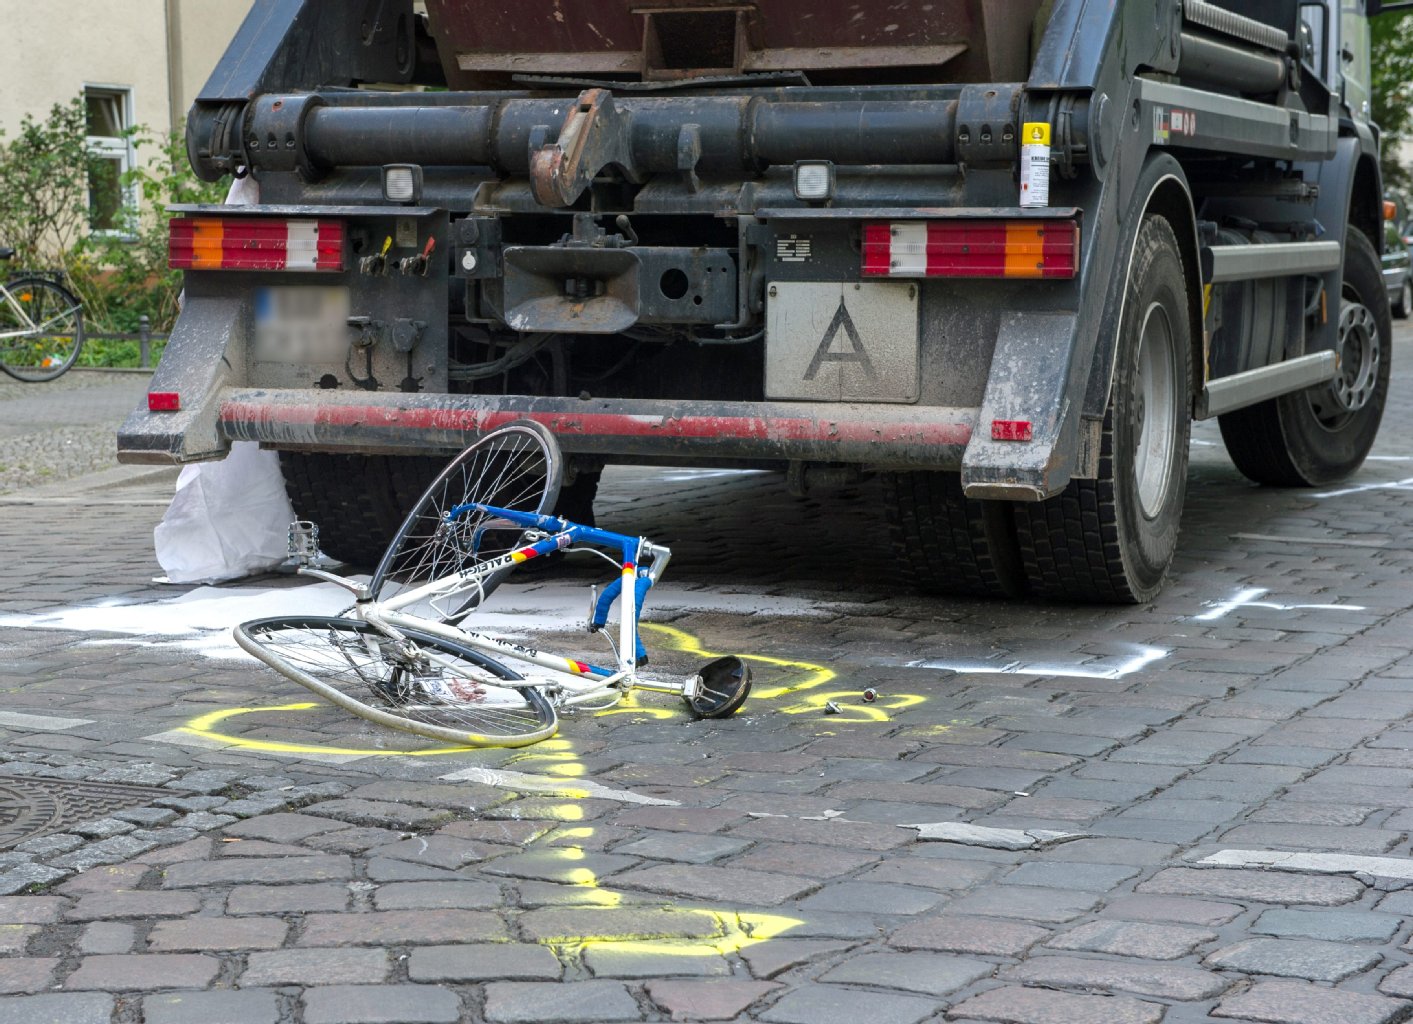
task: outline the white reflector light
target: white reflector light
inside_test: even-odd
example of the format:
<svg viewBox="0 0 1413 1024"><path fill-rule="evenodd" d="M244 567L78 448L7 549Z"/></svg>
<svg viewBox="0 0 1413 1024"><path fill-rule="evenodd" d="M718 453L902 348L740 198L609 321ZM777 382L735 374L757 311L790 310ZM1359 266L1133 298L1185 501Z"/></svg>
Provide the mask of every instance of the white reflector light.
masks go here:
<svg viewBox="0 0 1413 1024"><path fill-rule="evenodd" d="M384 168L383 184L385 197L389 202L402 203L414 202L418 197L418 168L411 165L389 165Z"/></svg>
<svg viewBox="0 0 1413 1024"><path fill-rule="evenodd" d="M803 201L824 201L832 198L834 187L834 164L826 162L802 162L795 165L794 189L795 197Z"/></svg>

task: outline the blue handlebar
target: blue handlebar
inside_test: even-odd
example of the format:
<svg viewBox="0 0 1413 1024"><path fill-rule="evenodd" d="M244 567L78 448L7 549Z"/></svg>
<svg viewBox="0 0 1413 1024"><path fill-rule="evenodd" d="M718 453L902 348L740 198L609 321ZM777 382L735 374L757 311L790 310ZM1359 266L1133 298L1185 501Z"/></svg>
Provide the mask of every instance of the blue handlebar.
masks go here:
<svg viewBox="0 0 1413 1024"><path fill-rule="evenodd" d="M477 503L467 503L455 507L447 513L448 522L474 511L483 512L501 518L526 529L537 529L553 535L530 546L537 556L547 555L577 542L588 542L621 551L623 565L634 563L638 556L641 539L574 523L559 517L508 509ZM619 576L606 586L596 602L590 627L596 630L604 627L613 603L622 595L623 577ZM640 617L645 598L654 583L650 576L635 576L634 610L635 618ZM644 663L648 656L642 640L639 636L636 645L636 660Z"/></svg>
<svg viewBox="0 0 1413 1024"><path fill-rule="evenodd" d="M485 512L527 529L538 529L553 534L570 534L570 543L588 542L616 549L622 552L624 563L635 560L641 538L632 537L574 523L559 517L508 509L477 503L457 505L446 514L449 522L473 511Z"/></svg>

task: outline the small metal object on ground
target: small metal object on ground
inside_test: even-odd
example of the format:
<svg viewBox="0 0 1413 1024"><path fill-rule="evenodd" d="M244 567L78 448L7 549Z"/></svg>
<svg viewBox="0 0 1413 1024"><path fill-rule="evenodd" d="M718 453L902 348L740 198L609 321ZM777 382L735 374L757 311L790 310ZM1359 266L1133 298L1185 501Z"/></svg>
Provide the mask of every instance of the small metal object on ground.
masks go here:
<svg viewBox="0 0 1413 1024"><path fill-rule="evenodd" d="M878 695L876 690L872 688L866 688L862 694L862 699L867 703L871 703L875 701Z"/></svg>
<svg viewBox="0 0 1413 1024"><path fill-rule="evenodd" d="M837 703L833 701L829 701L824 705L826 713L831 714L841 714L841 709Z"/></svg>

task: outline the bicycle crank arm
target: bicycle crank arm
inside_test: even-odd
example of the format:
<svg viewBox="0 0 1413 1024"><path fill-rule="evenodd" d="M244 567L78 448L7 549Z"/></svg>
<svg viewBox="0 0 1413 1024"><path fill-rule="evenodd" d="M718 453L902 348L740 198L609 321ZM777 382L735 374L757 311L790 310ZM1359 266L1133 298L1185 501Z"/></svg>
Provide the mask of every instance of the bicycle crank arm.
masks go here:
<svg viewBox="0 0 1413 1024"><path fill-rule="evenodd" d="M324 581L332 583L342 588L350 591L360 598L367 594L367 587L362 583L322 570L306 566L302 566L296 571L301 575L311 576Z"/></svg>

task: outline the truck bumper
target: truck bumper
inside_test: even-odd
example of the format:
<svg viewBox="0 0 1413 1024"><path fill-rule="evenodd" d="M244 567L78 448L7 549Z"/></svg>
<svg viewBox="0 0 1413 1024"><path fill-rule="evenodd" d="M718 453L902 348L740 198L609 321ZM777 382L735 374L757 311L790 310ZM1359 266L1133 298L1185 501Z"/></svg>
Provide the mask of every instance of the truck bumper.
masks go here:
<svg viewBox="0 0 1413 1024"><path fill-rule="evenodd" d="M826 403L720 402L484 396L226 388L218 404L217 432L227 441L246 440L287 449L418 454L458 451L482 434L512 420L531 417L552 429L568 453L627 459L715 459L776 463L797 460L863 464L883 467L958 470L976 421L977 409ZM132 416L119 436L120 460L127 462L179 462L180 440L156 428L163 413L149 413L140 431Z"/></svg>

